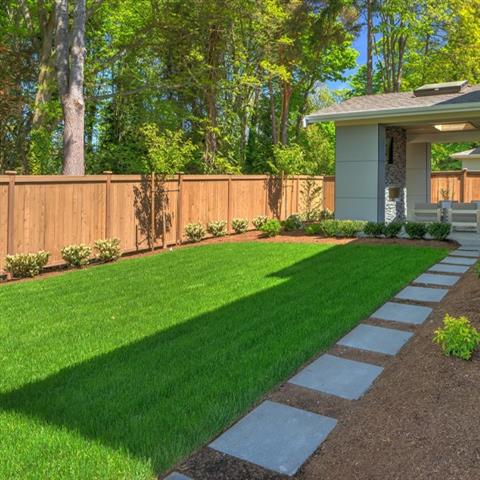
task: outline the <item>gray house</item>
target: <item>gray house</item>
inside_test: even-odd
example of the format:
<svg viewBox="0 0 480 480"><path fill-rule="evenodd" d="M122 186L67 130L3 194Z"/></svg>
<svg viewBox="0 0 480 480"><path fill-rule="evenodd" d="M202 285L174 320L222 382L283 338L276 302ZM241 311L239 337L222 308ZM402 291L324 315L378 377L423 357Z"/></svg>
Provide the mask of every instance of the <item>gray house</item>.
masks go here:
<svg viewBox="0 0 480 480"><path fill-rule="evenodd" d="M480 147L476 148L454 154L451 157L462 161L462 169L473 171L480 171Z"/></svg>
<svg viewBox="0 0 480 480"><path fill-rule="evenodd" d="M305 126L317 122L334 121L336 128L336 176L335 209L336 218L381 221L403 220L412 217L415 203L430 202L431 144L480 140L480 85L470 86L464 81L426 85L412 92L393 93L355 97L304 117Z"/></svg>

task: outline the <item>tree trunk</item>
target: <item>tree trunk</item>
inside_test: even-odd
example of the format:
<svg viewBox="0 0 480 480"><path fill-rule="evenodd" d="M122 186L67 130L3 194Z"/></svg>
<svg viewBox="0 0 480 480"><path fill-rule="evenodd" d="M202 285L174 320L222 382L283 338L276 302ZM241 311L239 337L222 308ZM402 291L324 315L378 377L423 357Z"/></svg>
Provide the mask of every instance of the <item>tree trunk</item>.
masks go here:
<svg viewBox="0 0 480 480"><path fill-rule="evenodd" d="M85 171L84 146L84 123L85 109L83 92L84 76L85 38L86 7L85 0L76 0L72 31L72 44L70 49L70 43L68 13L68 0L56 0L56 17L57 21L56 44L57 66L57 77L64 119L64 131L63 140L64 152L63 175L84 175Z"/></svg>
<svg viewBox="0 0 480 480"><path fill-rule="evenodd" d="M282 105L280 121L280 133L281 137L280 140L282 145L286 145L288 142L288 121L290 101L291 96L292 92L292 85L288 82L283 82L282 95Z"/></svg>
<svg viewBox="0 0 480 480"><path fill-rule="evenodd" d="M85 106L83 100L83 96L76 96L68 94L62 98L62 105L64 117L64 152L63 175L85 175L84 152L84 120Z"/></svg>
<svg viewBox="0 0 480 480"><path fill-rule="evenodd" d="M373 0L367 0L367 59L366 68L367 66L366 93L367 95L371 95L373 92Z"/></svg>
<svg viewBox="0 0 480 480"><path fill-rule="evenodd" d="M278 143L278 134L276 122L275 100L274 96L273 87L273 82L271 76L268 81L269 94L270 104L270 108L272 135L272 142L274 145Z"/></svg>

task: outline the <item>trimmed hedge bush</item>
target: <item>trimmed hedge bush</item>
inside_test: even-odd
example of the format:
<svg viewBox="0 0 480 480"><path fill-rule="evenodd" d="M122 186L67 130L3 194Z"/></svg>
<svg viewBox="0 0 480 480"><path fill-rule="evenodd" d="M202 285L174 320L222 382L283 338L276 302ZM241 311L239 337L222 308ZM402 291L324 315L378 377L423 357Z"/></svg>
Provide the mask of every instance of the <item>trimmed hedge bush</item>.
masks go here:
<svg viewBox="0 0 480 480"><path fill-rule="evenodd" d="M401 222L392 222L390 223L385 225L385 228L384 233L387 238L393 238L397 237L400 233L404 224Z"/></svg>
<svg viewBox="0 0 480 480"><path fill-rule="evenodd" d="M451 229L451 224L447 223L434 222L427 225L427 233L432 236L433 239L442 241L446 239L450 233Z"/></svg>
<svg viewBox="0 0 480 480"><path fill-rule="evenodd" d="M299 214L292 214L283 222L283 226L286 231L290 231L299 230L303 228L303 223Z"/></svg>
<svg viewBox="0 0 480 480"><path fill-rule="evenodd" d="M202 240L205 236L206 232L205 233L205 229L202 224L198 223L190 223L185 226L185 234L190 241L194 242L198 242Z"/></svg>
<svg viewBox="0 0 480 480"><path fill-rule="evenodd" d="M266 215L260 215L253 218L252 223L257 230L261 230L261 227L267 222L268 218Z"/></svg>
<svg viewBox="0 0 480 480"><path fill-rule="evenodd" d="M260 230L268 237L273 237L279 234L281 230L281 224L279 220L275 219L269 219L261 226Z"/></svg>
<svg viewBox="0 0 480 480"><path fill-rule="evenodd" d="M249 221L248 219L240 218L234 218L232 221L232 228L234 232L238 234L246 232L248 229Z"/></svg>
<svg viewBox="0 0 480 480"><path fill-rule="evenodd" d="M6 255L6 263L5 270L11 274L15 278L20 278L33 277L39 274L47 264L49 256L49 253L45 251L40 251L36 253L21 253L13 255Z"/></svg>
<svg viewBox="0 0 480 480"><path fill-rule="evenodd" d="M365 226L365 222L361 221L351 220L327 220L320 222L319 227L320 232L325 236L330 237L346 237L351 238L355 237L359 233L364 230Z"/></svg>
<svg viewBox="0 0 480 480"><path fill-rule="evenodd" d="M73 244L65 246L61 250L61 254L64 261L69 265L74 267L79 268L88 264L90 256L92 252L92 248L90 246L83 244L79 244L77 245Z"/></svg>
<svg viewBox="0 0 480 480"><path fill-rule="evenodd" d="M407 222L405 225L405 229L408 236L412 239L423 239L425 236L427 232L427 226L425 223L415 222Z"/></svg>
<svg viewBox="0 0 480 480"><path fill-rule="evenodd" d="M307 225L304 230L307 235L317 235L321 233L321 226L319 223L315 223L313 224Z"/></svg>
<svg viewBox="0 0 480 480"><path fill-rule="evenodd" d="M367 222L364 229L364 233L369 236L374 237L379 237L385 234L386 225L382 222Z"/></svg>
<svg viewBox="0 0 480 480"><path fill-rule="evenodd" d="M109 239L102 239L95 241L94 246L97 252L96 255L96 259L101 262L111 262L117 260L121 255L120 240L117 238L111 238Z"/></svg>
<svg viewBox="0 0 480 480"><path fill-rule="evenodd" d="M218 220L220 221L213 221L208 223L207 226L207 231L215 237L219 237L224 236L227 234L226 225L227 227L227 222L222 220Z"/></svg>

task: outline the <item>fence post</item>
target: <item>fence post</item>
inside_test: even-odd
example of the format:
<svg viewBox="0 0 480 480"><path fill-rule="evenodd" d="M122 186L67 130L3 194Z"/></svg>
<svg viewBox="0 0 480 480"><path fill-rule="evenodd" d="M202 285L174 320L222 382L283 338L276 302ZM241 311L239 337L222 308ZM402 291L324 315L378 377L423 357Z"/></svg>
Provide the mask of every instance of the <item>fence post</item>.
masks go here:
<svg viewBox="0 0 480 480"><path fill-rule="evenodd" d="M232 229L231 225L232 219L232 181L231 174L228 174L228 180L227 201L227 231L229 234L232 233Z"/></svg>
<svg viewBox="0 0 480 480"><path fill-rule="evenodd" d="M112 227L111 216L111 181L112 171L104 171L103 174L106 175L106 195L105 200L106 198L105 211L105 234L107 238L111 238L112 234L112 230L111 225Z"/></svg>
<svg viewBox="0 0 480 480"><path fill-rule="evenodd" d="M178 181L177 204L177 215L176 238L176 243L181 245L182 241L182 230L183 214L182 210L183 202L183 176L181 172L178 175Z"/></svg>
<svg viewBox="0 0 480 480"><path fill-rule="evenodd" d="M5 174L9 176L8 191L8 199L7 222L7 254L14 254L14 215L15 193L15 189L16 171L6 171Z"/></svg>
<svg viewBox="0 0 480 480"><path fill-rule="evenodd" d="M264 184L265 194L264 209L264 213L268 218L268 184L269 180L267 175L265 175Z"/></svg>
<svg viewBox="0 0 480 480"><path fill-rule="evenodd" d="M296 213L299 214L300 214L300 199L299 201L300 193L300 181L299 176L297 176L296 183Z"/></svg>
<svg viewBox="0 0 480 480"><path fill-rule="evenodd" d="M150 227L151 233L150 231L151 250L153 251L155 247L155 174L156 173L152 172L150 182L151 193L150 206L151 210Z"/></svg>
<svg viewBox="0 0 480 480"><path fill-rule="evenodd" d="M461 173L461 181L460 198L460 202L465 202L467 201L466 196L466 189L467 171L468 173L467 169L463 169Z"/></svg>

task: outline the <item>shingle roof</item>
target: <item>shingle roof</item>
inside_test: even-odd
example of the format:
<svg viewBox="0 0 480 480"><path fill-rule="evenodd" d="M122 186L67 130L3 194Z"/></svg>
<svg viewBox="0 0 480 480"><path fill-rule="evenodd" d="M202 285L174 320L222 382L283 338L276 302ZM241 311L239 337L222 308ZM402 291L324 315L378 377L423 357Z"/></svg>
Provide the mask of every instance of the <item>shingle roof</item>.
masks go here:
<svg viewBox="0 0 480 480"><path fill-rule="evenodd" d="M476 158L474 159L480 158L480 147L472 149L465 151L456 153L452 155L453 158L462 159Z"/></svg>
<svg viewBox="0 0 480 480"><path fill-rule="evenodd" d="M320 110L311 114L312 117L335 114L341 114L379 111L411 108L438 107L439 109L448 105L458 105L475 102L480 102L480 85L466 86L460 93L441 94L425 96L415 96L413 92L390 93L353 97L341 103Z"/></svg>

